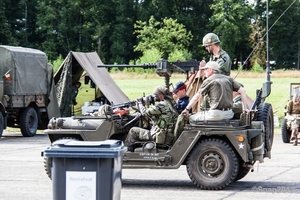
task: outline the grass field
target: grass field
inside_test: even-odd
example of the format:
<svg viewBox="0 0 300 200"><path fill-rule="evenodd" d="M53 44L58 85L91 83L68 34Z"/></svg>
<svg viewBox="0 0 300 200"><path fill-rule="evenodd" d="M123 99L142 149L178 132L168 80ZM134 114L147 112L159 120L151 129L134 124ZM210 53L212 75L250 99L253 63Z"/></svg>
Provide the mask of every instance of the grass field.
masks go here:
<svg viewBox="0 0 300 200"><path fill-rule="evenodd" d="M112 77L123 92L127 95L130 100L134 100L138 97L149 94L151 94L154 87L160 85L165 85L165 81L163 77L160 77L156 74L140 74L116 72L111 74ZM300 76L300 71L296 70L292 71L288 71L278 70L279 71L274 71L270 74L271 86L271 92L270 96L266 100L266 102L271 103L273 107L274 113L280 120L284 115L284 107L287 103L290 97L290 83L295 83L300 82L299 78ZM236 77L235 80L243 84L249 96L255 100L256 90L261 88L263 83L266 81L266 73L261 73L241 72L236 76L237 72L232 70L231 77ZM78 104L76 107L76 113L80 112L81 107L85 101L92 100L94 97L94 90L87 85L83 84L80 90L79 94L77 98ZM174 84L178 81L184 81L186 78L185 74L173 74L170 79L170 83Z"/></svg>

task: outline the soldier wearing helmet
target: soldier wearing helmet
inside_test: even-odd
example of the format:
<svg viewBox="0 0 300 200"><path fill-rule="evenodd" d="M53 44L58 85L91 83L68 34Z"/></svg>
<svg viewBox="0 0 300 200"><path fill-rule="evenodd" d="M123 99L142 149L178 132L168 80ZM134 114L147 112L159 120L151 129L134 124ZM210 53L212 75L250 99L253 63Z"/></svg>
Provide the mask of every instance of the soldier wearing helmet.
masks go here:
<svg viewBox="0 0 300 200"><path fill-rule="evenodd" d="M151 119L153 123L150 130L138 127L134 127L130 129L126 139L125 140L125 146L127 146L129 151L134 151L134 143L138 141L154 141L159 144L164 144L171 145L174 137L173 133L178 114L176 110L176 103L172 95L168 89L164 86L158 86L153 89L153 94L156 100L160 102L147 109L143 105L139 103L139 108L141 112L141 115Z"/></svg>
<svg viewBox="0 0 300 200"><path fill-rule="evenodd" d="M225 75L230 76L231 68L231 60L229 56L226 51L223 50L220 46L220 40L218 36L216 34L212 33L207 33L203 38L203 45L210 54L210 57L209 61L215 61L221 66L220 71L221 73ZM205 61L201 61L200 63L200 67L204 67L206 63Z"/></svg>

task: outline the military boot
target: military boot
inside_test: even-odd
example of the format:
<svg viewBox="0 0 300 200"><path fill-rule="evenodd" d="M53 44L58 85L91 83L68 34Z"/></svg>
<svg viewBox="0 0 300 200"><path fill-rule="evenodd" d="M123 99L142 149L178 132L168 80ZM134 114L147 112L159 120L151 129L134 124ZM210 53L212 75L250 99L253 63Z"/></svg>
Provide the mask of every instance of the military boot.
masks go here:
<svg viewBox="0 0 300 200"><path fill-rule="evenodd" d="M297 146L298 142L298 138L297 137L298 133L293 131L293 135L294 139L293 146Z"/></svg>
<svg viewBox="0 0 300 200"><path fill-rule="evenodd" d="M293 143L293 146L297 146L298 142L298 139L296 138Z"/></svg>

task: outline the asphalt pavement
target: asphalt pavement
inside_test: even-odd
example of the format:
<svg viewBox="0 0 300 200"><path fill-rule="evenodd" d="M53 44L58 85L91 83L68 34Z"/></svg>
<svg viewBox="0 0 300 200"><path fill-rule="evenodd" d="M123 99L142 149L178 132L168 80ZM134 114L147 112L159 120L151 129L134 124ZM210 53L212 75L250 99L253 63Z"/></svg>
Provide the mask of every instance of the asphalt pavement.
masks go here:
<svg viewBox="0 0 300 200"><path fill-rule="evenodd" d="M293 199L300 198L300 146L292 146L292 144L284 144L281 140L281 135L275 135L274 140L271 159L265 159L264 163L257 163L254 167L254 171L241 180L233 183L223 190L217 191L207 191L198 189L190 180L184 166L174 170L129 169L122 169L122 179L121 200L148 200L159 199L164 200L195 199L231 199L235 200L246 199ZM45 173L44 164L44 159L41 154L50 144L47 136L40 132L36 136L29 138L22 137L20 133L8 133L4 132L0 142L0 200L49 200L53 199L53 191L52 182Z"/></svg>

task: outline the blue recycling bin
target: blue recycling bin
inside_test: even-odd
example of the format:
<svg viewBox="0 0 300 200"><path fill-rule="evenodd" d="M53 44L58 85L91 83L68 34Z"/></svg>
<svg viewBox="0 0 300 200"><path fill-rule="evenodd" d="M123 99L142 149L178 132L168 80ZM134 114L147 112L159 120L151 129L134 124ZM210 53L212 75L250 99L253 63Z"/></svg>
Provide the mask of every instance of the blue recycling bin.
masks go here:
<svg viewBox="0 0 300 200"><path fill-rule="evenodd" d="M121 189L122 185L121 181L122 163L123 156L126 149L124 146L122 141L116 140L94 141L78 141L65 139L67 140L59 140L53 143L49 148L45 150L43 155L46 157L51 158L52 166L51 170L53 189L53 200L83 200L87 199L92 200L119 200L121 197Z"/></svg>

